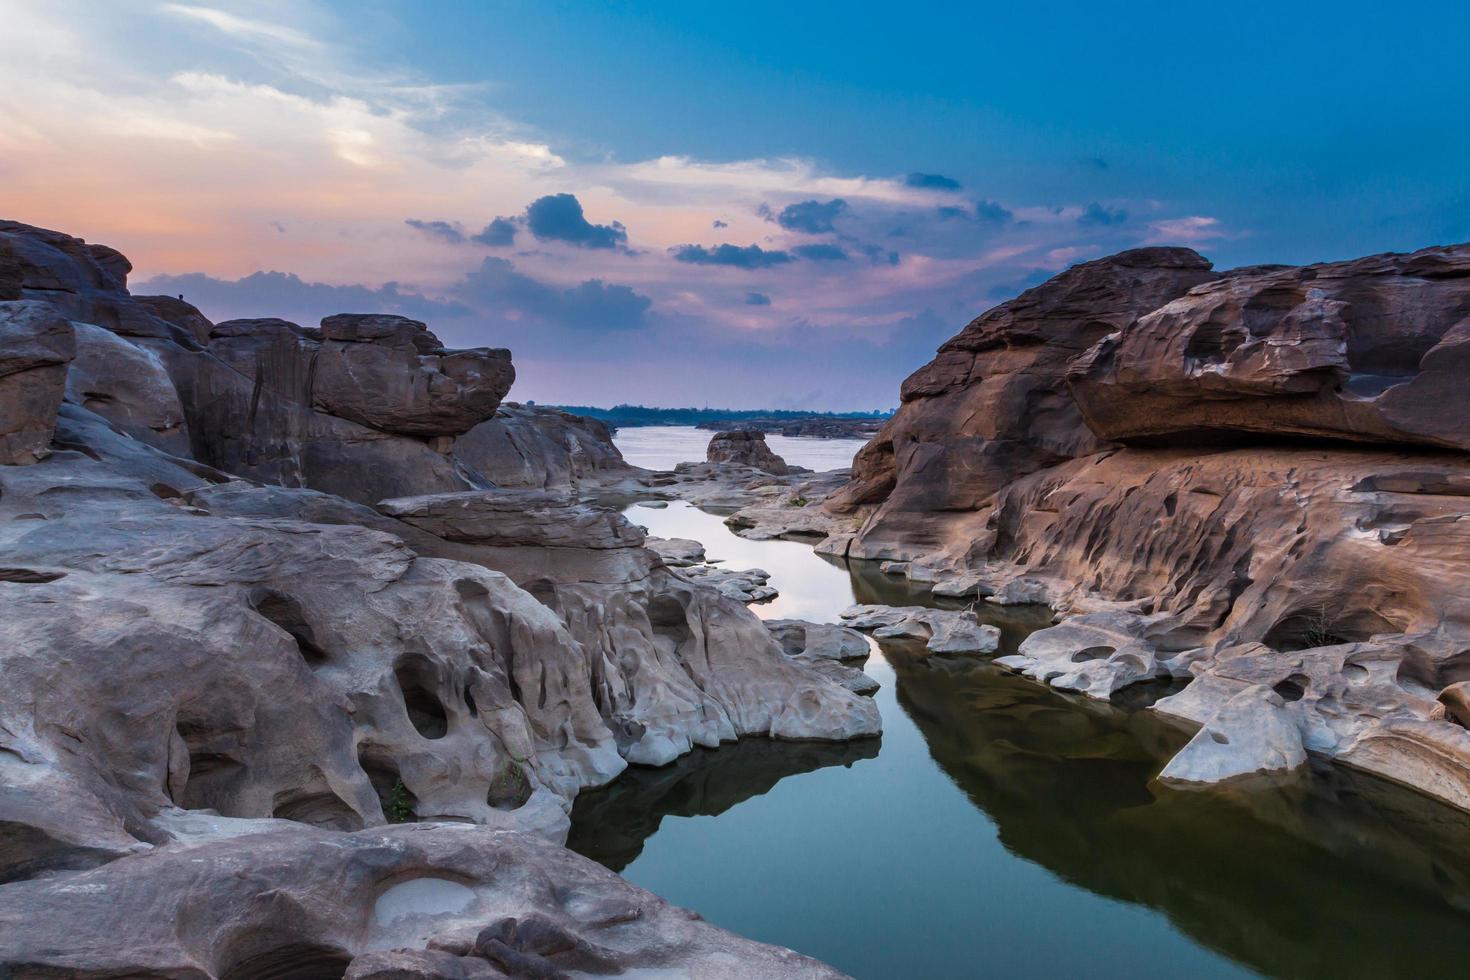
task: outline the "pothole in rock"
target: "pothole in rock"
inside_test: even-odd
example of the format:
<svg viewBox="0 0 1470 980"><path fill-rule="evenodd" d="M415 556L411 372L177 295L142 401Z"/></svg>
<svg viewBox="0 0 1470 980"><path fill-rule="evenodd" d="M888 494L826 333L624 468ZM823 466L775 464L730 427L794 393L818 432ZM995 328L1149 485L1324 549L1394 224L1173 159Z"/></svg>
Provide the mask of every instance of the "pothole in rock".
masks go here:
<svg viewBox="0 0 1470 980"><path fill-rule="evenodd" d="M448 733L448 715L445 707L435 690L437 686L437 674L432 663L426 657L411 654L400 659L394 669L394 676L402 694L409 721L420 735L431 740L442 738Z"/></svg>
<svg viewBox="0 0 1470 980"><path fill-rule="evenodd" d="M318 644L315 634L300 605L294 598L276 590L263 588L256 591L251 598L251 604L256 612L289 634L295 641L302 658L311 669L316 670L326 665L330 659L328 653Z"/></svg>
<svg viewBox="0 0 1470 980"><path fill-rule="evenodd" d="M220 980L341 980L351 962L351 955L343 949L284 937L278 938L251 935L236 941L235 945L243 946L251 951L231 957L232 965L219 971Z"/></svg>
<svg viewBox="0 0 1470 980"><path fill-rule="evenodd" d="M518 809L529 800L533 792L533 787L529 778L522 767L513 761L507 759L498 770L492 780L487 796L487 804L498 810L511 811Z"/></svg>
<svg viewBox="0 0 1470 980"><path fill-rule="evenodd" d="M1071 658L1072 663L1081 663L1101 660L1105 660L1117 650L1113 646L1099 645L1082 649L1074 653Z"/></svg>
<svg viewBox="0 0 1470 980"><path fill-rule="evenodd" d="M460 882L438 877L420 877L396 883L383 892L376 901L374 907L374 920L379 927L387 927L409 917L453 915L465 911L474 901L476 896L473 890Z"/></svg>

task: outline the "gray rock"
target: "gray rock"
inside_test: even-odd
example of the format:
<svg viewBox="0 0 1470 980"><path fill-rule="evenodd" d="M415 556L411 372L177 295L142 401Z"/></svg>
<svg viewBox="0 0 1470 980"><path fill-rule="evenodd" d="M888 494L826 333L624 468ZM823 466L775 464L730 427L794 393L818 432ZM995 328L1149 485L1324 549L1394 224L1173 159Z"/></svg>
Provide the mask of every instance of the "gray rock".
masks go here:
<svg viewBox="0 0 1470 980"><path fill-rule="evenodd" d="M869 631L878 638L916 639L925 641L927 650L934 654L988 654L998 650L1000 632L997 627L979 623L973 612L934 609L919 606L897 607L878 605L855 605L843 611L840 616L845 625L858 630Z"/></svg>
<svg viewBox="0 0 1470 980"><path fill-rule="evenodd" d="M692 539L678 538L667 539L651 537L646 540L645 545L662 559L669 567L685 567L706 563L705 549L703 544Z"/></svg>
<svg viewBox="0 0 1470 980"><path fill-rule="evenodd" d="M0 974L63 976L215 976L332 975L358 978L544 976L603 974L703 976L835 980L842 975L795 952L739 938L630 884L586 858L535 837L454 824L419 824L342 834L299 826L195 843L171 843L81 874L15 883L0 890Z"/></svg>
<svg viewBox="0 0 1470 980"><path fill-rule="evenodd" d="M66 398L106 419L128 435L175 455L188 456L191 447L187 425L177 391L162 361L155 353L112 332L90 324L74 323L77 351L67 370Z"/></svg>
<svg viewBox="0 0 1470 980"><path fill-rule="evenodd" d="M787 655L838 661L865 658L871 653L867 639L856 629L833 624L822 624L799 620L766 620L765 625Z"/></svg>
<svg viewBox="0 0 1470 980"><path fill-rule="evenodd" d="M37 301L0 301L0 464L23 464L35 462L48 454L57 414L64 392L68 365L77 350L74 332L68 320L48 305Z"/></svg>
<svg viewBox="0 0 1470 980"><path fill-rule="evenodd" d="M1216 783L1247 775L1289 771L1304 765L1307 756L1298 727L1289 715L1281 697L1265 685L1254 685L1244 689L1223 703L1209 720L1165 767L1158 777L1165 782L1201 784Z"/></svg>

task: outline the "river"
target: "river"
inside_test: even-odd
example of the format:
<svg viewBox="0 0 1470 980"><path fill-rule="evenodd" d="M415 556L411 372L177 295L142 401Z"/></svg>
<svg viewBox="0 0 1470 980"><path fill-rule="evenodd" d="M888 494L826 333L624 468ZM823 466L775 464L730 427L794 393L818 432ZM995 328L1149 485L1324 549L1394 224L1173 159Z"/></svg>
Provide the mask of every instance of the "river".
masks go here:
<svg viewBox="0 0 1470 980"><path fill-rule="evenodd" d="M715 750L701 750L661 769L637 768L576 802L570 846L718 925L820 958L859 978L960 977L1411 977L1461 974L1470 954L1470 817L1382 782L1330 767L1275 785L1191 793L1164 788L1153 777L1186 736L1142 709L1149 691L1120 707L1065 696L976 660L927 658L908 646L884 644L864 666L879 682L884 736L845 745L747 740ZM792 541L752 542L734 536L718 517L676 501L663 510L633 505L627 515L657 535L695 538L734 567L763 566L782 596L752 609L762 616L833 621L840 609L855 601L924 602L864 562L846 567ZM1042 621L1035 613L985 609L1009 649ZM686 452L708 433L686 434Z"/></svg>

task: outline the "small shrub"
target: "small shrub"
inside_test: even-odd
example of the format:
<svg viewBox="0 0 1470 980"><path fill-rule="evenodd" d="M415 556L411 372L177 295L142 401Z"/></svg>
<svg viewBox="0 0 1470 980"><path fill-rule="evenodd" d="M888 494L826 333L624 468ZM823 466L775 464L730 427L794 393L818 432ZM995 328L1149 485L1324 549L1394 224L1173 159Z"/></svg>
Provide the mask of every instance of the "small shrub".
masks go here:
<svg viewBox="0 0 1470 980"><path fill-rule="evenodd" d="M809 503L808 499L800 495L796 495L789 499L788 506L795 508L805 507Z"/></svg>
<svg viewBox="0 0 1470 980"><path fill-rule="evenodd" d="M392 824L411 822L415 816L413 805L407 790L400 778L394 783L384 807L386 819Z"/></svg>

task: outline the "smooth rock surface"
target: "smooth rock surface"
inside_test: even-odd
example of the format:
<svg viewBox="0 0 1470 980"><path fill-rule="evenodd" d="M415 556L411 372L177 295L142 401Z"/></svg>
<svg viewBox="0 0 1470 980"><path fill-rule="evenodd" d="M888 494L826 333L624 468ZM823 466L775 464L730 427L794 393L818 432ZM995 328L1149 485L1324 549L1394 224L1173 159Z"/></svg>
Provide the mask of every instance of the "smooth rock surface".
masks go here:
<svg viewBox="0 0 1470 980"><path fill-rule="evenodd" d="M1263 685L1255 685L1244 689L1223 704L1182 750L1171 759L1160 774L1161 781L1191 784L1219 783L1242 776L1290 771L1304 765L1307 757L1297 726L1288 715L1282 698Z"/></svg>
<svg viewBox="0 0 1470 980"><path fill-rule="evenodd" d="M852 606L840 613L843 624L857 630L871 631L878 638L916 639L925 641L926 649L932 654L988 654L998 650L1000 633L997 627L979 623L973 613L916 606L898 607L869 604Z"/></svg>
<svg viewBox="0 0 1470 980"><path fill-rule="evenodd" d="M601 975L664 975L825 980L842 975L796 953L738 938L638 888L585 858L530 836L451 824L419 824L342 834L299 826L189 844L171 844L80 874L0 886L0 972L22 976L140 976L254 978L267 976L470 977Z"/></svg>

